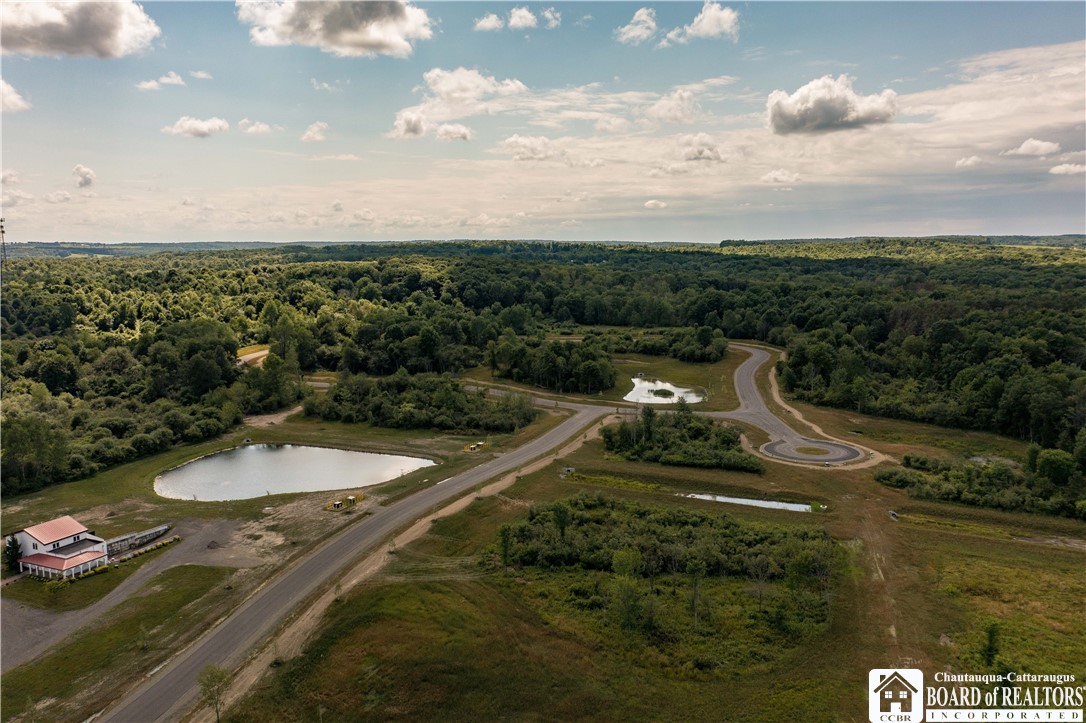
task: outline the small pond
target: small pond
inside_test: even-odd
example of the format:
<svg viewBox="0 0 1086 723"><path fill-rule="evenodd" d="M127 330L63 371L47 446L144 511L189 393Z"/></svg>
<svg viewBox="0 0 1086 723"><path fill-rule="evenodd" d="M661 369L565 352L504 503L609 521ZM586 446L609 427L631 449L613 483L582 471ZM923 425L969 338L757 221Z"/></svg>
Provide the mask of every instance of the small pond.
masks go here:
<svg viewBox="0 0 1086 723"><path fill-rule="evenodd" d="M154 488L157 494L167 498L218 501L247 499L270 494L348 489L376 485L435 463L429 459L306 446L254 444L199 458L162 474L155 479Z"/></svg>
<svg viewBox="0 0 1086 723"><path fill-rule="evenodd" d="M808 504L802 504L777 501L740 498L707 494L687 494L686 497L702 500L744 505L763 508L777 509L781 509L800 512L812 512L812 507Z"/></svg>
<svg viewBox="0 0 1086 723"><path fill-rule="evenodd" d="M673 404L678 402L680 397L685 398L686 402L692 404L704 401L704 396L690 389L684 388L659 380L635 377L631 379L634 386L630 392L624 396L622 400L643 404Z"/></svg>

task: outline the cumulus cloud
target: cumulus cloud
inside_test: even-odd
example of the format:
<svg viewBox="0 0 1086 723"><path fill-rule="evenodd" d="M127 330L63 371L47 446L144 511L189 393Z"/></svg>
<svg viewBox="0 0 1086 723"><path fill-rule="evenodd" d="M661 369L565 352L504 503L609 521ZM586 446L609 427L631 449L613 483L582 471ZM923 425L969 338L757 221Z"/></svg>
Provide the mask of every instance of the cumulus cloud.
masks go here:
<svg viewBox="0 0 1086 723"><path fill-rule="evenodd" d="M540 161L564 157L565 153L548 138L540 136L523 136L516 134L501 142L501 149L512 156L513 160L522 161Z"/></svg>
<svg viewBox="0 0 1086 723"><path fill-rule="evenodd" d="M254 135L267 135L284 129L280 126L272 126L266 123L258 121L253 121L247 118L243 118L238 124L238 129L244 133Z"/></svg>
<svg viewBox="0 0 1086 723"><path fill-rule="evenodd" d="M1086 173L1086 165L1076 164L1060 164L1050 169L1048 173L1056 175L1073 175Z"/></svg>
<svg viewBox="0 0 1086 723"><path fill-rule="evenodd" d="M528 89L517 79L499 80L493 76L485 76L477 70L460 67L453 70L434 68L423 74L428 94L419 105L403 109L397 113L393 128L388 135L393 138L410 138L425 135L432 123L491 113L490 103L492 99L524 93Z"/></svg>
<svg viewBox="0 0 1086 723"><path fill-rule="evenodd" d="M538 22L536 16L526 7L519 7L511 10L509 14L508 26L512 30L528 29L537 27Z"/></svg>
<svg viewBox="0 0 1086 723"><path fill-rule="evenodd" d="M93 185L96 179L96 173L91 169L81 164L76 164L71 172L77 179L76 184L78 188L87 188Z"/></svg>
<svg viewBox="0 0 1086 723"><path fill-rule="evenodd" d="M889 88L876 95L861 96L852 89L852 81L848 76L842 75L835 79L827 75L810 82L790 95L786 91L775 90L769 96L767 102L768 121L773 132L782 135L793 133L814 133L864 127L868 125L886 123L893 119L897 110L897 94Z"/></svg>
<svg viewBox="0 0 1086 723"><path fill-rule="evenodd" d="M561 14L555 8L551 7L544 10L542 14L546 23L545 25L546 29L551 30L560 26L561 22Z"/></svg>
<svg viewBox="0 0 1086 723"><path fill-rule="evenodd" d="M688 43L692 39L706 39L728 37L734 41L738 41L738 27L739 15L735 10L729 7L724 7L711 0L706 0L700 12L690 24L670 31L656 47L665 48L675 43L682 44Z"/></svg>
<svg viewBox="0 0 1086 723"><path fill-rule="evenodd" d="M981 164L982 160L979 156L973 155L974 156L965 157L958 159L955 163L955 168L970 168Z"/></svg>
<svg viewBox="0 0 1086 723"><path fill-rule="evenodd" d="M45 194L41 198L47 203L53 204L66 203L71 200L71 193L64 191L58 191Z"/></svg>
<svg viewBox="0 0 1086 723"><path fill-rule="evenodd" d="M170 71L156 80L141 81L134 86L140 90L159 90L162 85L169 85L186 86L184 79L174 71Z"/></svg>
<svg viewBox="0 0 1086 723"><path fill-rule="evenodd" d="M5 208L10 208L15 206L34 202L34 196L18 189L12 189L4 192L0 198L0 204Z"/></svg>
<svg viewBox="0 0 1086 723"><path fill-rule="evenodd" d="M17 185L20 181L18 172L14 170L5 170L0 176L0 185Z"/></svg>
<svg viewBox="0 0 1086 723"><path fill-rule="evenodd" d="M459 124L442 124L437 129L436 134L439 139L448 141L455 140L462 140L466 141L471 140L474 136L474 131L466 126Z"/></svg>
<svg viewBox="0 0 1086 723"><path fill-rule="evenodd" d="M504 22L501 17L493 13L489 13L480 18L476 19L474 26L474 30L484 32L501 30L504 26Z"/></svg>
<svg viewBox="0 0 1086 723"><path fill-rule="evenodd" d="M14 113L30 109L33 105L27 101L7 82L0 78L0 96L2 96L2 113Z"/></svg>
<svg viewBox="0 0 1086 723"><path fill-rule="evenodd" d="M171 126L165 126L160 129L162 133L174 135L182 135L191 137L202 138L208 137L214 134L225 132L229 130L229 123L222 118L214 117L207 119L199 119L188 116L183 116Z"/></svg>
<svg viewBox="0 0 1086 723"><path fill-rule="evenodd" d="M326 138L325 133L329 128L329 123L318 121L309 125L301 137L302 142L323 142Z"/></svg>
<svg viewBox="0 0 1086 723"><path fill-rule="evenodd" d="M213 79L212 73L202 70L189 71L190 76L196 79L209 80Z"/></svg>
<svg viewBox="0 0 1086 723"><path fill-rule="evenodd" d="M337 213L343 212L344 208L342 201L337 200L332 203L332 210Z"/></svg>
<svg viewBox="0 0 1086 723"><path fill-rule="evenodd" d="M682 136L678 139L681 152L681 156L684 161L699 162L722 162L723 158L718 144L712 137L704 133L698 133Z"/></svg>
<svg viewBox="0 0 1086 723"><path fill-rule="evenodd" d="M669 205L665 202L657 199L653 199L645 202L644 204L644 208L652 210L663 209Z"/></svg>
<svg viewBox="0 0 1086 723"><path fill-rule="evenodd" d="M430 39L433 35L430 18L425 11L408 3L395 0L379 2L357 2L350 0L317 0L310 2L297 2L293 0L267 0L263 2L236 1L238 19L251 26L250 39L254 45L265 46L303 45L317 48L340 57L372 57L379 54L402 58L410 56L413 51L413 41Z"/></svg>
<svg viewBox="0 0 1086 723"><path fill-rule="evenodd" d="M661 98L648 108L645 113L646 117L655 121L673 123L690 123L694 121L698 113L699 109L692 92L684 88L678 88Z"/></svg>
<svg viewBox="0 0 1086 723"><path fill-rule="evenodd" d="M52 0L47 2L4 2L4 11L0 15L0 33L3 37L2 53L30 56L91 56L104 59L121 57L144 50L161 34L161 30L139 5L131 0L118 0L107 2L65 2Z"/></svg>
<svg viewBox="0 0 1086 723"><path fill-rule="evenodd" d="M389 134L390 137L397 138L408 138L419 137L425 134L428 125L424 116L419 112L409 109L405 109L398 112L394 124L393 129Z"/></svg>
<svg viewBox="0 0 1086 723"><path fill-rule="evenodd" d="M767 173L761 177L761 182L776 185L787 185L795 183L799 181L800 177L798 173L788 171L784 169L776 169Z"/></svg>
<svg viewBox="0 0 1086 723"><path fill-rule="evenodd" d="M657 31L654 9L645 7L636 11L630 23L614 30L614 36L617 41L624 44L638 45L654 36Z"/></svg>
<svg viewBox="0 0 1086 723"><path fill-rule="evenodd" d="M1039 140L1031 137L1016 148L1003 151L1000 155L1015 156L1022 156L1041 157L1051 155L1060 152L1061 147L1059 143Z"/></svg>

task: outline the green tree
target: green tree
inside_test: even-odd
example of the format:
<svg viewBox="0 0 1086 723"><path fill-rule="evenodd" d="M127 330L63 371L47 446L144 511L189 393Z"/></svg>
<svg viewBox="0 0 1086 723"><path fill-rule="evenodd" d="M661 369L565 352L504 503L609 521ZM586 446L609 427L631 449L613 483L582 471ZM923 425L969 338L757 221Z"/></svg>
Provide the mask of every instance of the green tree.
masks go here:
<svg viewBox="0 0 1086 723"><path fill-rule="evenodd" d="M1039 476L1046 479L1057 487L1065 487L1074 482L1080 477L1074 457L1068 452L1057 449L1045 449L1040 452L1037 457L1036 471Z"/></svg>
<svg viewBox="0 0 1086 723"><path fill-rule="evenodd" d="M230 682L230 673L225 669L216 665L207 665L200 672L198 676L198 682L200 689L200 696L203 703L214 709L217 723L220 719L225 694Z"/></svg>
<svg viewBox="0 0 1086 723"><path fill-rule="evenodd" d="M701 582L707 573L707 566L705 561L700 558L695 558L688 561L686 565L686 574L690 576L691 580L691 605L693 617L693 623L695 628L698 626L699 610L701 599Z"/></svg>
<svg viewBox="0 0 1086 723"><path fill-rule="evenodd" d="M16 535L12 535L7 538L4 550L4 564L8 571L12 573L19 573L19 559L24 555Z"/></svg>

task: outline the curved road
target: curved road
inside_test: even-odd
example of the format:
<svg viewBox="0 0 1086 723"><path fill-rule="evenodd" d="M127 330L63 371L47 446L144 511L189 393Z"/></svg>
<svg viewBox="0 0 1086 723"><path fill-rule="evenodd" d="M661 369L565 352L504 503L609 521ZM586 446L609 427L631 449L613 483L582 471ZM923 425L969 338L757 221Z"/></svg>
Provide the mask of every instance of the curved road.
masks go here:
<svg viewBox="0 0 1086 723"><path fill-rule="evenodd" d="M196 676L203 667L214 663L233 671L245 658L247 654L309 596L364 553L377 547L399 530L483 482L548 453L616 408L536 399L546 407L557 406L574 412L573 416L533 441L375 512L351 526L264 585L232 613L162 667L112 709L105 711L101 720L129 723L179 719L196 704L199 692ZM751 354L735 371L735 387L741 406L732 412L710 412L709 416L745 422L767 431L771 440L760 449L767 456L796 462L842 464L862 457L865 452L845 444L804 437L775 416L766 405L755 384L755 372L771 358L768 351L734 343L732 347ZM803 447L823 450L822 455L799 451Z"/></svg>
<svg viewBox="0 0 1086 723"><path fill-rule="evenodd" d="M767 456L793 462L834 464L842 464L862 458L865 453L858 448L842 443L804 437L771 412L757 388L755 375L757 370L771 359L770 354L762 348L730 343L730 348L748 352L751 356L737 368L734 375L734 385L740 404L738 409L728 412L708 413L713 417L730 419L747 423L768 432L770 441L760 447L760 451ZM801 447L820 451L816 453L800 451Z"/></svg>

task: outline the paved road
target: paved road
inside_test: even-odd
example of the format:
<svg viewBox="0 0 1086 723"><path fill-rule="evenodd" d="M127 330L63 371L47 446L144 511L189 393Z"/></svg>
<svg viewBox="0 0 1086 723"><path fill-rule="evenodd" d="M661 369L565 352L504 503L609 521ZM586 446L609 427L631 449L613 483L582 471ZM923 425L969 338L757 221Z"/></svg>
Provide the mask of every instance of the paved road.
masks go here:
<svg viewBox="0 0 1086 723"><path fill-rule="evenodd" d="M141 723L181 718L196 702L198 697L197 675L206 665L215 664L231 670L308 596L364 553L378 546L399 530L484 481L520 466L554 449L613 409L590 405L562 403L560 407L573 411L573 416L540 437L518 448L386 507L377 508L373 514L354 525L265 585L222 622L207 633L104 715L102 721Z"/></svg>
<svg viewBox="0 0 1086 723"><path fill-rule="evenodd" d="M769 410L757 387L755 373L763 365L770 360L770 354L762 348L730 343L729 348L748 352L751 356L737 368L734 377L735 390L740 402L739 409L729 412L713 412L710 416L745 422L766 431L771 439L759 449L766 455L788 461L812 463L841 464L863 457L864 451L846 444L802 436ZM799 447L821 450L816 454L799 451Z"/></svg>

